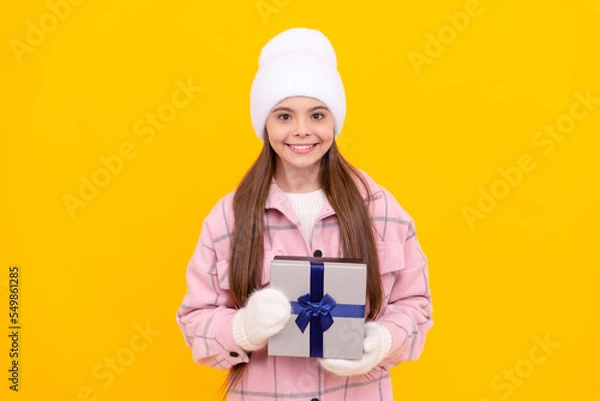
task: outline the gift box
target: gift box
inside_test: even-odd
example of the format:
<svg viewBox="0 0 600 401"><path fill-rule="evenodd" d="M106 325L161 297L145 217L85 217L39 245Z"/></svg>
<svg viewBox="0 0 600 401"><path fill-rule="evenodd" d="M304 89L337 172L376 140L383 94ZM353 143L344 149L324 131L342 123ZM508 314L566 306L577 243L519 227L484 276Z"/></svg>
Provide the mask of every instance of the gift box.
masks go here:
<svg viewBox="0 0 600 401"><path fill-rule="evenodd" d="M363 351L366 289L366 266L360 259L334 258L290 257L276 256L271 263L270 286L283 292L290 301L292 309L292 315L282 330L268 340L268 355L346 359L361 359Z"/></svg>

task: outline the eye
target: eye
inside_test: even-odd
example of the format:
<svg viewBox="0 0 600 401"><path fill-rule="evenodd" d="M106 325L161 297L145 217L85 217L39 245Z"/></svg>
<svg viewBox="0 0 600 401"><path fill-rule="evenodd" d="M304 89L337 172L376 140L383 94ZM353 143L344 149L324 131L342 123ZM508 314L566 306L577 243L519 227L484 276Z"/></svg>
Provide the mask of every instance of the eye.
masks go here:
<svg viewBox="0 0 600 401"><path fill-rule="evenodd" d="M326 117L325 116L325 115L321 113L316 113L312 115L312 118L316 120L320 120Z"/></svg>
<svg viewBox="0 0 600 401"><path fill-rule="evenodd" d="M285 113L278 115L278 119L281 120L286 121L292 118L291 117L289 114Z"/></svg>

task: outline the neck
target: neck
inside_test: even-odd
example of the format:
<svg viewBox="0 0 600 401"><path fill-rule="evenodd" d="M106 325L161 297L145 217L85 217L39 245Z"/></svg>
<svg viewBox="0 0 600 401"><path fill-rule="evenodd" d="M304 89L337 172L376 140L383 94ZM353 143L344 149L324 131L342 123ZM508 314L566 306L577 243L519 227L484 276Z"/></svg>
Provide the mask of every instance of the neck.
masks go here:
<svg viewBox="0 0 600 401"><path fill-rule="evenodd" d="M275 172L275 180L277 184L284 192L293 193L304 193L320 190L319 173L319 166L318 164L313 168L289 171L283 168L282 166L278 165Z"/></svg>

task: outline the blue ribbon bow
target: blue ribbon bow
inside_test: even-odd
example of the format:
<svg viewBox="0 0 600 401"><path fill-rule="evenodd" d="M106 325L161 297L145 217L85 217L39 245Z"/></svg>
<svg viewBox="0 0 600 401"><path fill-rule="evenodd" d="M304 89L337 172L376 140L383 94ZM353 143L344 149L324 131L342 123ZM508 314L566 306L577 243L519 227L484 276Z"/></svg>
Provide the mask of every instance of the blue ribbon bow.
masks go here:
<svg viewBox="0 0 600 401"><path fill-rule="evenodd" d="M336 302L329 294L325 294L319 302L311 302L311 297L308 293L298 298L298 303L302 309L298 311L298 315L295 321L303 334L312 318L313 317L318 318L319 320L321 332L324 332L330 328L334 321L330 311L336 306Z"/></svg>

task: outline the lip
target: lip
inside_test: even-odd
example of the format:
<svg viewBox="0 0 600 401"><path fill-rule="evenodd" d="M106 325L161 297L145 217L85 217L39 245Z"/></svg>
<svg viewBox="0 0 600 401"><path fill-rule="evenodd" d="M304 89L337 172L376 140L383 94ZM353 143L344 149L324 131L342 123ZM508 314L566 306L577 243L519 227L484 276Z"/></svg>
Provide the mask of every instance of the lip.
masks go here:
<svg viewBox="0 0 600 401"><path fill-rule="evenodd" d="M311 144L285 144L288 149L293 152L297 154L307 154L313 151L317 147L318 143L313 143ZM306 149L296 149L291 146L311 146L310 148Z"/></svg>

